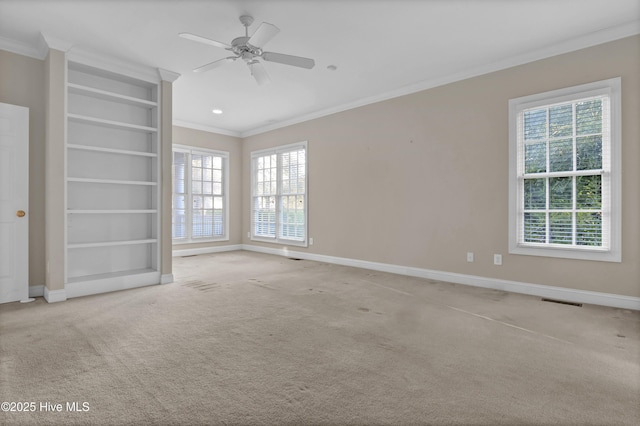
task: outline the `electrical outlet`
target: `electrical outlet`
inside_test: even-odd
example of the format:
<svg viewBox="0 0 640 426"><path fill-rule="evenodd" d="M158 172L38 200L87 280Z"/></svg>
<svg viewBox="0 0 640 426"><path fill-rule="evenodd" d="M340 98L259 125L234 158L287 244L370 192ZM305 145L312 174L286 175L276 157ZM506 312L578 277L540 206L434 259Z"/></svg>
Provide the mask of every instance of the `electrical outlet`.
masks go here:
<svg viewBox="0 0 640 426"><path fill-rule="evenodd" d="M502 265L502 255L500 254L494 254L494 265Z"/></svg>
<svg viewBox="0 0 640 426"><path fill-rule="evenodd" d="M472 252L467 252L467 257L466 255L467 262L474 262L474 253Z"/></svg>
<svg viewBox="0 0 640 426"><path fill-rule="evenodd" d="M247 233L247 238L251 239L249 238L251 238L251 234L249 230Z"/></svg>
<svg viewBox="0 0 640 426"><path fill-rule="evenodd" d="M309 245L313 245L314 243L314 239L315 238L311 237L309 239Z"/></svg>

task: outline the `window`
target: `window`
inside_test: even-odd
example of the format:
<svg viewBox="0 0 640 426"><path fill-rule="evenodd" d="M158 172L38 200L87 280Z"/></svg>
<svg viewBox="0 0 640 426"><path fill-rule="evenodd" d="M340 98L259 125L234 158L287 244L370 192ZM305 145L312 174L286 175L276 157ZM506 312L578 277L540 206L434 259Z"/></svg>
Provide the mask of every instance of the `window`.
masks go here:
<svg viewBox="0 0 640 426"><path fill-rule="evenodd" d="M598 82L510 100L510 205L509 223L510 253L620 262L620 78Z"/></svg>
<svg viewBox="0 0 640 426"><path fill-rule="evenodd" d="M252 153L252 215L251 238L255 240L267 241L306 246L307 242L307 178L306 174L307 154L307 142Z"/></svg>
<svg viewBox="0 0 640 426"><path fill-rule="evenodd" d="M172 173L173 177L172 222L172 237L174 243L187 242L195 242L228 239L228 205L227 184L228 180L227 167L228 153L219 152L174 145Z"/></svg>

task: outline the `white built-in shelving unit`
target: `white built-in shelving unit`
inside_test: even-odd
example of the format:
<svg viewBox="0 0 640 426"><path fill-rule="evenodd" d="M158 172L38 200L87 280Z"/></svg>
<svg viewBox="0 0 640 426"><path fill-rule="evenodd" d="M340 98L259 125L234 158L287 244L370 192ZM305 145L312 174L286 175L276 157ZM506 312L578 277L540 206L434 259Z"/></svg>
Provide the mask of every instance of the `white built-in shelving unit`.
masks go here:
<svg viewBox="0 0 640 426"><path fill-rule="evenodd" d="M98 293L160 282L160 222L159 218L160 206L159 87L158 83L141 80L69 61L67 73L66 208L66 269L67 293L71 296Z"/></svg>

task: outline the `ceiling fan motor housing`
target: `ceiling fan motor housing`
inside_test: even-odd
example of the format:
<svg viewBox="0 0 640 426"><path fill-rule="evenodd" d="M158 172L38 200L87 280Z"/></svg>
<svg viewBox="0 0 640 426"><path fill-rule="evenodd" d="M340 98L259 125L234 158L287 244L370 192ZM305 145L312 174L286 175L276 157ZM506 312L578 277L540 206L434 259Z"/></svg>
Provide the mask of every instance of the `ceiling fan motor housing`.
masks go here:
<svg viewBox="0 0 640 426"><path fill-rule="evenodd" d="M234 39L231 43L231 50L238 56L247 61L252 59L256 56L261 56L263 52L262 49L253 46L248 43L249 38L251 37L243 36Z"/></svg>

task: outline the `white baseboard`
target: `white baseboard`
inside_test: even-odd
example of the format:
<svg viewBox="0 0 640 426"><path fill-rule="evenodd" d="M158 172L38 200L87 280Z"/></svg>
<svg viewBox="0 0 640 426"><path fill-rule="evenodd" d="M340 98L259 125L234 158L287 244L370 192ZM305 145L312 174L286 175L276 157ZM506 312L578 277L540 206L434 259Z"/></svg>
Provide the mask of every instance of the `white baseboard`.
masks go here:
<svg viewBox="0 0 640 426"><path fill-rule="evenodd" d="M459 284L505 291L576 303L592 304L632 310L640 310L640 298L636 297L543 285L469 275L418 268L375 262L330 256L290 250L244 244L241 248L244 250L335 264L434 280Z"/></svg>
<svg viewBox="0 0 640 426"><path fill-rule="evenodd" d="M172 255L173 257L190 256L204 254L224 252L231 251L236 251L244 249L242 244L236 244L238 245L233 245L215 246L189 249L173 250Z"/></svg>
<svg viewBox="0 0 640 426"><path fill-rule="evenodd" d="M67 283L65 289L68 298L72 298L136 288L152 285L156 285L160 283L160 276L159 272L153 271L154 272L137 273L139 274L116 276L110 276L100 279Z"/></svg>
<svg viewBox="0 0 640 426"><path fill-rule="evenodd" d="M49 290L45 285L44 287L43 296L48 303L62 302L67 300L67 294L65 289L55 290Z"/></svg>
<svg viewBox="0 0 640 426"><path fill-rule="evenodd" d="M44 295L44 290L45 286L43 285L37 285L33 286L29 286L29 293L28 293L30 298L41 297L45 296Z"/></svg>
<svg viewBox="0 0 640 426"><path fill-rule="evenodd" d="M162 274L160 280L160 284L166 284L173 283L174 281L174 279L173 274Z"/></svg>

